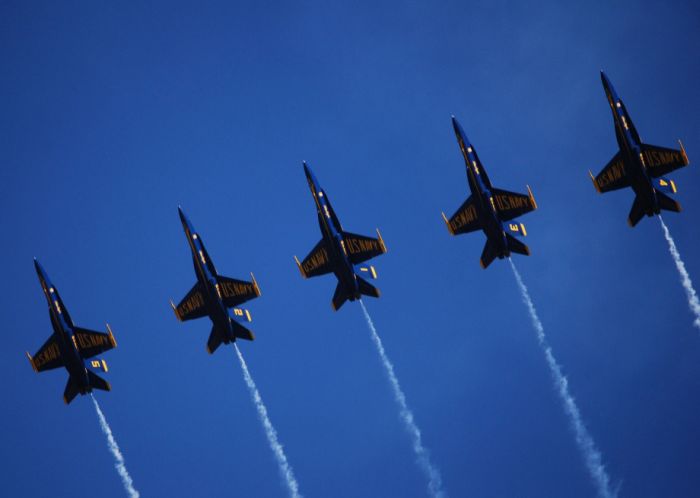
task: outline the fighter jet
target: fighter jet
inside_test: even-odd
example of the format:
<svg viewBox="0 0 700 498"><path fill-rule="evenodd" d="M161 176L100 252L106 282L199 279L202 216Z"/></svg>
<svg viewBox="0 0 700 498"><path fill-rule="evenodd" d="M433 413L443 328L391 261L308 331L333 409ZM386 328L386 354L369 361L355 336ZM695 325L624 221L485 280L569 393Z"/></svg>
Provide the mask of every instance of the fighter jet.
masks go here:
<svg viewBox="0 0 700 498"><path fill-rule="evenodd" d="M467 178L471 193L469 197L449 220L441 213L451 235L456 235L481 230L486 234L487 240L480 261L482 268L486 269L496 257L500 259L507 257L513 252L526 255L530 254L529 247L512 236L525 236L527 232L523 224L513 219L536 209L537 205L529 187L527 195L493 188L485 170L481 163L474 147L468 140L461 126L453 115L452 123L461 151L466 163Z"/></svg>
<svg viewBox="0 0 700 498"><path fill-rule="evenodd" d="M642 143L639 135L622 101L618 96L606 75L601 71L602 82L613 116L616 138L620 149L596 177L589 173L597 192L603 193L631 186L636 196L628 217L628 224L633 228L645 214L650 217L664 210L681 212L680 204L665 194L677 192L675 182L662 176L689 164L688 158L682 144L679 139L680 150L665 148Z"/></svg>
<svg viewBox="0 0 700 498"><path fill-rule="evenodd" d="M363 277L377 279L375 267L361 263L387 252L386 246L377 228L377 239L344 231L335 213L325 192L320 186L307 164L303 162L303 167L316 207L322 238L301 263L295 255L295 260L304 279L333 272L339 281L332 300L332 308L337 311L348 300L352 301L360 299L362 295L379 297L380 293L378 289L367 282Z"/></svg>
<svg viewBox="0 0 700 498"><path fill-rule="evenodd" d="M212 322L213 326L207 344L207 351L211 354L223 343L228 344L238 339L254 340L253 332L241 325L238 321L251 321L250 311L237 307L245 302L261 295L259 287L251 272L251 282L219 276L212 260L209 256L199 235L180 207L178 207L179 215L191 250L197 282L177 306L171 301L171 305L178 320L185 321L208 316ZM233 308L230 314L228 308Z"/></svg>
<svg viewBox="0 0 700 498"><path fill-rule="evenodd" d="M34 263L44 293L48 303L50 319L54 332L34 356L26 353L30 363L36 372L42 372L64 366L70 375L63 396L64 401L67 405L79 394L83 395L95 389L110 391L111 387L107 381L95 374L92 370L109 371L105 361L94 357L115 347L116 342L108 324L106 333L94 331L75 326L56 288L50 281L48 275L35 258ZM89 362L84 361L93 358Z"/></svg>

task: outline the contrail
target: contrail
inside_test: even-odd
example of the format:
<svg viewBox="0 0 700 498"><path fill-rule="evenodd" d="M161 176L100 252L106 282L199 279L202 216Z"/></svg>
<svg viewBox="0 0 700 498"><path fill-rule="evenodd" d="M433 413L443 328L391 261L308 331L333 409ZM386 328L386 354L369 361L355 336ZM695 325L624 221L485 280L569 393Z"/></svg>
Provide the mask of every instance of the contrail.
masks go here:
<svg viewBox="0 0 700 498"><path fill-rule="evenodd" d="M658 217L664 232L665 237L669 247L669 250L674 260L677 269L680 275L682 285L686 293L689 307L695 316L694 326L700 329L700 301L687 271L668 228L660 215Z"/></svg>
<svg viewBox="0 0 700 498"><path fill-rule="evenodd" d="M431 497L442 498L446 497L446 493L442 490L442 481L439 470L431 463L428 450L423 446L420 429L416 425L413 414L408 407L405 395L401 388L395 373L393 365L387 356L382 343L369 314L362 300L359 300L374 342L386 371L387 376L389 380L394 393L395 400L399 405L400 416L404 423L406 429L410 434L413 444L413 449L416 455L417 461L428 479L428 489Z"/></svg>
<svg viewBox="0 0 700 498"><path fill-rule="evenodd" d="M91 397L98 416L101 428L107 439L109 449L115 460L115 467L121 478L126 492L132 498L139 498L140 494L133 486L133 481L126 468L123 456L115 440L111 430L102 411L101 410L97 401L93 394L91 392Z"/></svg>
<svg viewBox="0 0 700 498"><path fill-rule="evenodd" d="M284 452L282 445L279 443L277 433L268 416L267 410L262 400L258 390L250 374L245 361L237 345L234 342L234 347L241 365L246 383L258 412L259 417L262 423L270 446L274 454L278 464L280 473L287 485L291 498L301 498L299 491L299 487L291 467Z"/></svg>
<svg viewBox="0 0 700 498"><path fill-rule="evenodd" d="M508 258L516 280L521 292L523 301L527 306L533 326L537 334L538 341L543 351L552 376L554 386L560 397L565 411L568 416L575 435L576 442L583 457L587 468L596 486L600 498L615 498L618 494L610 489L610 481L602 462L601 454L584 424L578 407L568 388L568 382L554 356L545 336L544 329L525 285L511 258Z"/></svg>

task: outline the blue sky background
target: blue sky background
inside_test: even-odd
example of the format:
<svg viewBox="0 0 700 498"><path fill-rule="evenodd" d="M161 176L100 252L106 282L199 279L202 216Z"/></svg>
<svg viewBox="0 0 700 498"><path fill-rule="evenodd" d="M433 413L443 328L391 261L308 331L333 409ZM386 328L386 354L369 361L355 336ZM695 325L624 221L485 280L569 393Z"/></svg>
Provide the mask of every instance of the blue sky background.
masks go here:
<svg viewBox="0 0 700 498"><path fill-rule="evenodd" d="M477 264L485 241L482 233L450 239L439 212L452 213L468 195L464 165L448 118L458 116L496 186L521 192L530 183L541 209L525 217L532 257L515 257L585 420L623 497L695 496L699 487L700 340L657 220L645 219L633 230L626 226L632 191L597 195L586 170L599 171L616 151L612 120L598 74L605 68L646 142L670 147L682 138L692 165L674 175L684 212L665 216L690 273L700 283L698 220L700 216L698 59L700 12L694 2L486 2L271 2L186 4L174 2L0 2L0 225L3 231L0 308L5 319L0 361L5 387L1 421L0 488L4 496L120 496L124 494L90 402L83 396L67 408L61 401L66 372L33 373L23 353L36 351L52 331L32 262L34 255L45 265L77 325L101 329L109 321L120 346L106 355L113 392L97 394L142 496L286 496L231 347L206 355L209 321L177 323L167 302L182 298L196 278L176 210L180 203L196 226L221 274L241 278L254 271L263 295L251 304L257 341L240 344L306 497L425 496L426 488L357 303L332 312L333 277L303 281L291 257L303 257L321 237L300 161L309 161L347 230L369 234L379 226L390 252L376 261L382 298L366 301L450 497L591 497L594 493L508 265L498 260L485 272Z"/></svg>

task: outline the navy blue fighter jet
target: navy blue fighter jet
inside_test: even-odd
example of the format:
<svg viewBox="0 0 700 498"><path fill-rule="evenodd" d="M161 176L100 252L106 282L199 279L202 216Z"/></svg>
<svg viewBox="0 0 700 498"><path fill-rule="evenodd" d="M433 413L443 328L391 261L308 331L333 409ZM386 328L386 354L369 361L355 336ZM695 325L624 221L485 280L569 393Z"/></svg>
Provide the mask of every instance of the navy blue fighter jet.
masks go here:
<svg viewBox="0 0 700 498"><path fill-rule="evenodd" d="M452 115L453 128L466 164L468 184L472 193L469 197L449 220L442 214L444 220L451 235L456 235L481 230L486 234L487 241L480 260L482 268L486 268L496 257L500 259L510 256L511 252L530 255L529 247L512 236L526 236L524 224L514 221L516 217L536 209L537 205L529 187L527 195L494 188L491 183L474 147L468 140L461 126Z"/></svg>
<svg viewBox="0 0 700 498"><path fill-rule="evenodd" d="M64 366L70 375L64 393L64 401L67 405L79 394L83 395L95 389L110 391L111 387L107 381L95 374L92 370L108 372L106 361L94 357L115 347L116 342L108 324L106 333L94 331L75 326L56 288L50 281L45 271L35 258L34 263L44 293L48 303L50 319L54 332L34 356L26 354L34 370L40 372ZM84 361L92 358L89 362Z"/></svg>
<svg viewBox="0 0 700 498"><path fill-rule="evenodd" d="M295 256L296 262L303 277L307 278L332 273L337 277L338 283L332 301L332 308L337 311L347 300L353 301L361 298L361 294L378 298L380 294L378 289L367 282L363 277L378 278L374 266L361 264L386 252L386 246L377 228L377 239L344 231L335 213L325 192L320 186L307 164L303 162L303 167L316 207L322 238L301 263Z"/></svg>
<svg viewBox="0 0 700 498"><path fill-rule="evenodd" d="M620 149L596 177L589 173L597 192L602 193L628 187L633 189L636 196L628 217L628 224L633 228L644 215L651 217L665 210L676 212L682 211L680 204L665 194L676 193L676 183L662 176L689 164L688 158L681 142L679 150L655 146L642 143L639 135L622 101L618 96L606 75L601 71L602 82L613 116L616 138Z"/></svg>
<svg viewBox="0 0 700 498"><path fill-rule="evenodd" d="M251 321L249 310L237 308L246 301L259 297L261 293L252 273L251 282L234 279L218 275L215 267L205 248L201 238L179 206L178 211L191 250L197 282L177 306L170 303L178 320L185 321L208 316L213 324L207 344L207 351L211 354L223 343L228 344L238 339L254 340L253 332L241 325L239 321ZM229 308L234 308L229 314Z"/></svg>

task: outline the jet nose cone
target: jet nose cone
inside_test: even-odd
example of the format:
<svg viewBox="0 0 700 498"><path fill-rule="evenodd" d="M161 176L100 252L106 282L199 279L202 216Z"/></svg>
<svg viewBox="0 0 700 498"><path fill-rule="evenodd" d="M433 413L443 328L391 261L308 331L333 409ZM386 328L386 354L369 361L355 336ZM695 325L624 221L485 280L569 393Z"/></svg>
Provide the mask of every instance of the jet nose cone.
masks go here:
<svg viewBox="0 0 700 498"><path fill-rule="evenodd" d="M302 162L304 171L307 178L311 178L313 176L311 171L309 167L306 162L307 161L304 161Z"/></svg>
<svg viewBox="0 0 700 498"><path fill-rule="evenodd" d="M186 224L187 222L187 218L181 206L178 206L178 212L182 223Z"/></svg>
<svg viewBox="0 0 700 498"><path fill-rule="evenodd" d="M613 88L611 83L609 79L605 73L601 70L600 72L602 84L607 91L613 92Z"/></svg>
<svg viewBox="0 0 700 498"><path fill-rule="evenodd" d="M35 257L34 259L34 263L35 269L39 278L41 282L48 282L48 277L45 271L41 265Z"/></svg>
<svg viewBox="0 0 700 498"><path fill-rule="evenodd" d="M463 129L460 124L454 116L452 116L451 121L452 119L453 128L458 140L461 140L466 145L469 143L466 135Z"/></svg>

